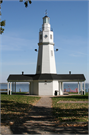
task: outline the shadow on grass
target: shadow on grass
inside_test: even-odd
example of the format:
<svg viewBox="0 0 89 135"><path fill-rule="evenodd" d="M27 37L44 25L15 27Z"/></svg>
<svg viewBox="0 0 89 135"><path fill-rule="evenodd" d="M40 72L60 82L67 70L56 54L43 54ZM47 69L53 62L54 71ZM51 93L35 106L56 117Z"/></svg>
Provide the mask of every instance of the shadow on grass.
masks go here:
<svg viewBox="0 0 89 135"><path fill-rule="evenodd" d="M29 93L27 92L15 92L17 93L13 92L12 95L29 95ZM2 92L1 95L4 94L2 95L7 95L7 92Z"/></svg>
<svg viewBox="0 0 89 135"><path fill-rule="evenodd" d="M4 109L5 112L8 112L9 111L13 113L14 112L20 112L18 113L23 112L27 112L28 110L28 109L32 108L32 105L30 104L20 103L12 101L2 100L1 103L1 109Z"/></svg>
<svg viewBox="0 0 89 135"><path fill-rule="evenodd" d="M87 117L88 118L88 109L85 108L82 108L82 109L60 109L61 108L55 107L53 108L53 115L55 115L56 118L58 118L61 122L74 122L74 121L81 121L81 119L83 119L85 117L86 118ZM82 117L82 118L81 118ZM80 120L79 120L80 119Z"/></svg>
<svg viewBox="0 0 89 135"><path fill-rule="evenodd" d="M12 93L12 95L29 95L29 93L27 92L19 92L15 93Z"/></svg>
<svg viewBox="0 0 89 135"><path fill-rule="evenodd" d="M1 92L1 96L2 94L7 95L7 92Z"/></svg>
<svg viewBox="0 0 89 135"><path fill-rule="evenodd" d="M25 134L23 133L32 134L41 134L41 132L47 132L54 133L52 132L58 133L60 129L59 130L58 123L56 123L55 118L53 115L60 117L62 119L64 117L66 117L74 115L74 111L78 112L76 114L75 112L76 119L73 118L70 120L74 121L78 120L78 118L80 115L81 112L82 116L87 116L87 110L84 109L86 108L72 110L68 109L68 110L63 109L53 108L54 113L55 111L57 112L52 115L52 109L50 108L32 106L28 104L23 104L12 102L14 101L9 102L5 100L3 101L2 102L2 110L4 109L5 111L3 112L7 112L6 114L4 113L1 115L1 122L3 123L7 123L5 124L10 125L10 128L14 135L15 134ZM12 121L14 123L11 125L8 123ZM73 132L72 130L68 133L72 134ZM71 121L69 120L67 119L67 121ZM58 128L57 129L57 130L54 129ZM62 121L61 119L60 121ZM71 113L68 113L69 112ZM87 129L86 130L87 132Z"/></svg>

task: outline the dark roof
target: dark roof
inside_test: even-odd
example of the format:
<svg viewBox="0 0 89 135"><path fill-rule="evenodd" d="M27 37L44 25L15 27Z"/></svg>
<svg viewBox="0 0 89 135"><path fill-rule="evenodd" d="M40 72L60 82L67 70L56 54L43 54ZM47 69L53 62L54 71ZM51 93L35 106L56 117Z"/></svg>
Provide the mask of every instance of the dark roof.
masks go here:
<svg viewBox="0 0 89 135"><path fill-rule="evenodd" d="M46 14L44 17L48 17Z"/></svg>
<svg viewBox="0 0 89 135"><path fill-rule="evenodd" d="M47 17L49 18L47 15L43 17L43 19Z"/></svg>
<svg viewBox="0 0 89 135"><path fill-rule="evenodd" d="M22 74L24 75L21 74L19 75L9 75L8 79L6 80L9 81L25 81L29 82L27 81L40 80L58 80L61 81L59 80L64 81L85 81L86 80L84 75L82 74Z"/></svg>

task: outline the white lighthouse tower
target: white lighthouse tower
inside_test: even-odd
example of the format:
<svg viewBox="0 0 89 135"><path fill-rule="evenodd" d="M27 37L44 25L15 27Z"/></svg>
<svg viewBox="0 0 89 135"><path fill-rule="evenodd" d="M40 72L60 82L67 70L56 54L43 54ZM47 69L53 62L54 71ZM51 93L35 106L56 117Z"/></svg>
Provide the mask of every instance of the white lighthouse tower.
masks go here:
<svg viewBox="0 0 89 135"><path fill-rule="evenodd" d="M38 47L39 45L38 56L37 67L36 74L42 74L47 73L52 74L56 74L56 68L55 61L54 48L53 35L53 31L51 29L50 22L50 18L46 15L47 16L43 17L43 21L42 28L39 33L39 40Z"/></svg>
<svg viewBox="0 0 89 135"><path fill-rule="evenodd" d="M32 95L46 96L63 95L63 82L78 82L78 93L79 91L79 80L81 83L81 91L83 90L82 87L82 82L86 80L83 74L70 74L72 73L66 74L57 74L56 71L55 57L54 52L54 46L53 35L53 31L51 30L50 23L50 19L47 15L47 12L44 18L43 16L43 21L42 28L39 33L39 40L38 47L39 45L38 56L37 63L36 74L24 74L24 72L23 71L21 75L9 75L8 80L7 78L8 84L8 89L7 94L11 93L11 91L13 91L14 86L13 84L11 88L11 83L14 83L15 81L15 92L16 90L16 82L29 82L29 94Z"/></svg>
<svg viewBox="0 0 89 135"><path fill-rule="evenodd" d="M57 75L56 70L55 58L54 51L54 45L53 36L53 32L50 25L50 19L47 15L47 12L46 14L43 18L43 22L41 30L39 32L39 40L38 47L39 45L38 54L38 58L37 62L36 75L40 76L38 78L39 80L38 81L34 81L34 85L37 90L38 87L38 95L55 95L55 90L59 91L59 84L57 79L53 79L56 77L52 77L56 75ZM35 92L35 89L34 90Z"/></svg>
<svg viewBox="0 0 89 135"><path fill-rule="evenodd" d="M63 94L62 87L63 89L62 81L60 84L59 79L59 78L56 72L56 67L54 51L54 45L53 36L53 32L50 25L50 19L47 15L47 12L46 14L43 18L43 22L41 30L39 32L39 40L38 47L39 45L38 53L37 66L36 70L36 74L32 76L31 75L32 79L30 82L29 93L29 94L33 95L31 94L41 95L39 96L44 95L42 96L47 95L55 95L55 92L57 92L57 95L61 95Z"/></svg>

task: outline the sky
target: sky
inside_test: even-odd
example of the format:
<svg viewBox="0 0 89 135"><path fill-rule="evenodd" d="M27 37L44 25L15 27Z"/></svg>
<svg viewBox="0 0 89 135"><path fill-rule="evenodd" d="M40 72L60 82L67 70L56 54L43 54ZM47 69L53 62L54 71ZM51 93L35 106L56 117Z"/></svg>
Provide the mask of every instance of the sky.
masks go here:
<svg viewBox="0 0 89 135"><path fill-rule="evenodd" d="M85 0L79 1L74 0L66 1L42 1L32 0L32 4L29 4L27 8L26 9L23 2L19 2L19 0L13 1L4 0L4 1L1 6L1 14L2 12L1 20L6 20L5 30L3 34L1 35L0 36L0 82L7 82L7 77L8 79L9 74L21 74L23 70L25 75L26 74L34 74L36 73L36 69L38 52L35 52L34 49L38 49L39 35L39 29L42 27L43 19L42 19L45 15L45 10L47 10L47 14L50 18L50 23L54 33L54 50L59 48L58 52L55 52L55 56L56 64L57 74L68 74L70 70L72 74L84 74L86 79L86 82L89 82L89 69L88 71L89 63L89 44L88 33L89 29L88 24L89 19L88 17L89 5L89 1Z"/></svg>

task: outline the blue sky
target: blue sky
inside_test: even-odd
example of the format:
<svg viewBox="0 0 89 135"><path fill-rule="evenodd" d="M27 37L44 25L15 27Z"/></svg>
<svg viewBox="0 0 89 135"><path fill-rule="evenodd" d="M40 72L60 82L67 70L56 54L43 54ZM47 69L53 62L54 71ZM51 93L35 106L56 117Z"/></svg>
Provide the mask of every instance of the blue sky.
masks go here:
<svg viewBox="0 0 89 135"><path fill-rule="evenodd" d="M88 1L32 1L32 4L25 8L24 4L18 1L4 1L1 8L2 15L1 19L6 20L6 24L4 33L0 36L1 43L0 47L1 55L0 59L1 71L0 70L1 74L0 82L6 82L9 75L10 74L21 74L22 71L27 74L35 74L36 72L37 56L37 52L34 51L34 49L38 49L39 35L39 30L42 26L43 21L42 19L45 15L45 11L47 8L48 15L50 18L50 23L54 33L54 42L55 44L54 49L58 48L60 50L57 52L55 52L56 65L57 73L60 74L68 74L70 70L73 74L84 74L86 78L86 82L89 82L88 67L88 60L89 62L88 55L88 47Z"/></svg>

